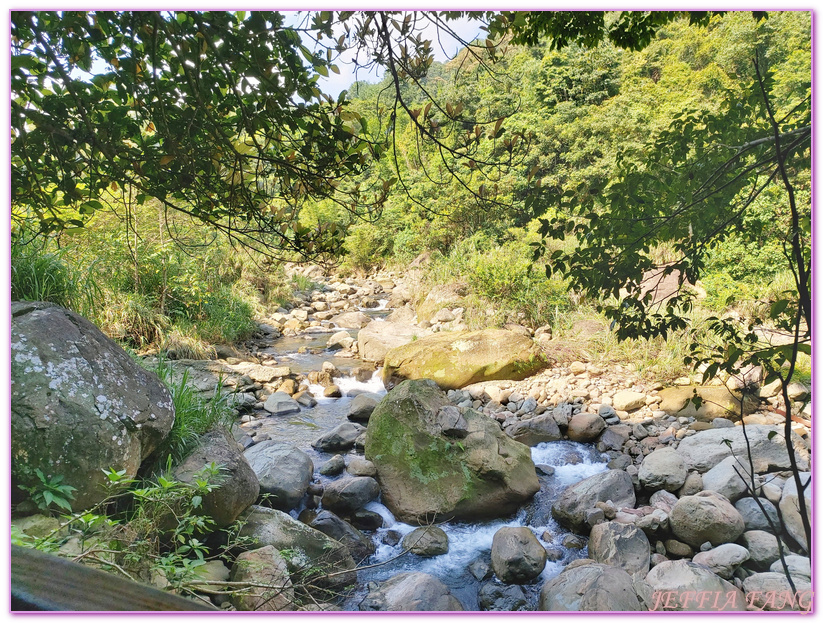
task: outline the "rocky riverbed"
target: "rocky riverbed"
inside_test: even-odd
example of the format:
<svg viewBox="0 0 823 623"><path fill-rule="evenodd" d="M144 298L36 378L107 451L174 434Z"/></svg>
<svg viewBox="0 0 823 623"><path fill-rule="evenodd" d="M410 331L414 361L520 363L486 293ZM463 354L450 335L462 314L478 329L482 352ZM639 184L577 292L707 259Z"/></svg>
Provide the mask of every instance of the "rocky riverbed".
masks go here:
<svg viewBox="0 0 823 623"><path fill-rule="evenodd" d="M505 332L468 332L462 321L459 290L442 289L429 295L416 310L408 306L414 278L384 274L368 280L326 279L314 272L322 287L261 321L259 334L242 349L219 348L217 361L176 361L176 375L186 372L197 389L210 394L218 383L231 393L239 422L230 435L207 440L190 470L215 458L232 465L230 482L209 503L224 510L226 523L239 515L260 547L246 553L225 574L245 579L244 570L262 565L286 588L302 564L324 568L318 599L324 609L397 610L711 610L808 609L811 567L783 430L782 402L775 387L760 387L759 395L739 403L738 385L759 386L758 370L698 387L687 377L670 387L643 379L627 366L600 367L581 360L557 360L563 347L547 328L506 327ZM803 417L792 423L793 453L804 483L810 473L809 429ZM295 606L293 587L268 602L217 600L236 609L289 609ZM793 385L790 397L802 402L807 388ZM705 400L698 409L689 402L696 392ZM779 558L781 545L793 587ZM248 506L264 492L265 504ZM426 356L407 354L411 345Z"/></svg>

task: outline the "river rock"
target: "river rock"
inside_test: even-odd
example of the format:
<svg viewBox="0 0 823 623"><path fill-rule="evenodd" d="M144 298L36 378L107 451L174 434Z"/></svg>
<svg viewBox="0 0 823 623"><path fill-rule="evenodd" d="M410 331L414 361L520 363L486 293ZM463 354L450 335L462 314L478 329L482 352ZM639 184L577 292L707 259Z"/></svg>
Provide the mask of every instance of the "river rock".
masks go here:
<svg viewBox="0 0 823 623"><path fill-rule="evenodd" d="M293 588L286 561L275 547L268 545L258 549L244 552L238 555L232 568L230 578L231 582L247 582L257 584L267 584L271 588L254 587L248 592L239 591L231 595L231 602L238 611L284 611L296 609Z"/></svg>
<svg viewBox="0 0 823 623"><path fill-rule="evenodd" d="M76 511L89 508L107 496L103 486L108 480L102 471L111 468L126 470L125 477L133 477L142 463L169 433L175 418L170 393L155 374L144 369L89 321L75 313L50 303L30 302L12 302L10 343L11 413L11 480L14 503L25 497L20 486L38 486L37 468L48 476L63 476L62 484L75 487L72 509Z"/></svg>
<svg viewBox="0 0 823 623"><path fill-rule="evenodd" d="M300 503L307 490L313 474L314 468L312 460L302 451L288 444L268 439L255 445L245 451L245 457L259 480L261 492L270 494L270 504L275 508L286 511L296 508Z"/></svg>
<svg viewBox="0 0 823 623"><path fill-rule="evenodd" d="M377 473L376 468L372 462L360 457L353 457L350 461L346 468L346 471L353 476L361 476L376 477Z"/></svg>
<svg viewBox="0 0 823 623"><path fill-rule="evenodd" d="M271 545L282 553L289 552L284 557L291 573L297 573L312 567L317 569L318 577L312 581L315 586L332 590L340 590L349 585L356 583L357 579L354 562L347 548L339 542L312 528L294 519L288 514L278 510L259 506L252 506L240 518L245 522L240 531L240 536L248 536L256 541L256 548Z"/></svg>
<svg viewBox="0 0 823 623"><path fill-rule="evenodd" d="M785 560L789 570L789 573L793 579L799 579L811 582L811 563L808 557L791 554L785 556ZM783 565L781 561L777 560L770 566L770 571L778 573L784 573Z"/></svg>
<svg viewBox="0 0 823 623"><path fill-rule="evenodd" d="M491 551L491 566L496 576L503 582L509 584L521 584L529 582L538 576L543 571L547 558L546 551L528 527L502 527L494 534Z"/></svg>
<svg viewBox="0 0 823 623"><path fill-rule="evenodd" d="M417 308L417 316L419 322L431 322L439 311L443 309L460 306L463 297L467 294L468 290L466 284L458 283L452 283L433 287L421 304Z"/></svg>
<svg viewBox="0 0 823 623"><path fill-rule="evenodd" d="M481 609L485 611L510 612L528 610L528 601L526 593L521 586L515 585L500 585L493 582L487 582L481 586L478 595L478 601Z"/></svg>
<svg viewBox="0 0 823 623"><path fill-rule="evenodd" d="M657 611L746 611L746 602L743 592L705 567L685 560L663 562L653 567L645 578L653 591L653 603L649 609Z"/></svg>
<svg viewBox="0 0 823 623"><path fill-rule="evenodd" d="M355 396L348 408L347 417L349 420L359 422L367 422L376 406L383 397L373 393L364 393Z"/></svg>
<svg viewBox="0 0 823 623"><path fill-rule="evenodd" d="M762 505L763 509L758 505L758 501L751 497L745 497L735 502L735 507L743 518L746 530L771 530L767 517L771 519L773 525L779 527L780 525L777 510L773 504L767 499L763 498L759 498L760 505Z"/></svg>
<svg viewBox="0 0 823 623"><path fill-rule="evenodd" d="M809 611L812 604L812 597L811 584L806 581L794 579L795 589L794 591L784 573L766 572L751 575L743 581L743 589L749 602L755 609L763 611L787 611L796 610Z"/></svg>
<svg viewBox="0 0 823 623"><path fill-rule="evenodd" d="M729 456L746 457L748 453L742 427L701 431L680 441L678 449L688 469L704 473ZM783 428L779 426L747 425L746 430L751 446L751 453L756 473L761 474L766 472L790 469L790 464L783 434ZM793 434L792 439L800 470L808 470L809 462L809 453L807 445L799 436Z"/></svg>
<svg viewBox="0 0 823 623"><path fill-rule="evenodd" d="M612 399L612 407L618 411L634 411L646 405L646 394L639 392L627 390L623 390L615 393Z"/></svg>
<svg viewBox="0 0 823 623"><path fill-rule="evenodd" d="M611 521L593 526L589 539L589 557L598 562L621 568L631 575L633 579L639 580L644 578L649 569L651 548L648 538L643 531L634 526Z"/></svg>
<svg viewBox="0 0 823 623"><path fill-rule="evenodd" d="M682 487L686 480L688 474L683 460L678 451L667 446L653 451L643 459L638 472L638 478L642 486L649 491L665 490L670 491L676 491Z"/></svg>
<svg viewBox="0 0 823 623"><path fill-rule="evenodd" d="M578 442L587 442L592 441L598 437L606 427L606 425L602 417L596 414L590 413L578 413L569 420L567 434L570 440Z"/></svg>
<svg viewBox="0 0 823 623"><path fill-rule="evenodd" d="M347 331L339 331L332 335L327 342L326 347L329 350L336 350L349 348L356 342Z"/></svg>
<svg viewBox="0 0 823 623"><path fill-rule="evenodd" d="M330 459L319 468L319 473L326 476L335 476L340 474L346 469L346 465L344 457L338 453Z"/></svg>
<svg viewBox="0 0 823 623"><path fill-rule="evenodd" d="M707 541L715 545L735 541L744 531L743 518L725 497L712 491L703 491L697 494L680 498L669 516L670 529L677 538L697 549Z"/></svg>
<svg viewBox="0 0 823 623"><path fill-rule="evenodd" d="M375 552L374 542L357 529L330 511L322 509L309 524L310 527L323 533L347 547L354 561L361 561Z"/></svg>
<svg viewBox="0 0 823 623"><path fill-rule="evenodd" d="M266 400L263 406L265 410L273 415L280 416L287 415L300 412L300 405L287 393L278 391L271 394Z"/></svg>
<svg viewBox="0 0 823 623"><path fill-rule="evenodd" d="M349 422L345 422L325 433L311 444L314 449L320 452L334 452L348 450L354 446L355 441L363 431L363 426Z"/></svg>
<svg viewBox="0 0 823 623"><path fill-rule="evenodd" d="M343 477L326 485L322 500L323 507L336 512L348 513L359 509L378 497L380 490L377 481L370 477Z"/></svg>
<svg viewBox="0 0 823 623"><path fill-rule="evenodd" d="M746 481L750 480L750 466L742 457L730 456L713 467L702 476L703 489L718 492L733 503L750 492L749 487L753 486L751 482L747 485Z"/></svg>
<svg viewBox="0 0 823 623"><path fill-rule="evenodd" d="M699 421L710 422L716 418L724 418L736 421L740 419L740 392L732 392L726 386L717 387L695 386L679 386L660 390L659 395L662 399L657 408L675 417L693 417ZM757 411L759 404L756 399L747 397L743 402L743 416ZM692 402L695 392L703 401L698 409Z"/></svg>
<svg viewBox="0 0 823 623"><path fill-rule="evenodd" d="M447 586L434 576L419 572L408 572L397 575L382 583L362 600L358 606L360 611L463 611L462 604L452 595Z"/></svg>
<svg viewBox="0 0 823 623"><path fill-rule="evenodd" d="M562 440L563 437L555 420L552 414L547 413L527 420L519 420L508 426L504 429L506 434L515 440L521 443L531 447L538 445L539 443Z"/></svg>
<svg viewBox="0 0 823 623"><path fill-rule="evenodd" d="M543 585L540 592L538 609L542 611L598 611L607 612L640 611L645 610L639 599L631 576L622 569L588 560L584 559L572 562L557 576Z"/></svg>
<svg viewBox="0 0 823 623"><path fill-rule="evenodd" d="M633 508L636 502L635 493L631 478L625 471L609 470L594 475L579 482L565 489L552 506L552 516L564 526L575 532L583 532L589 529L586 523L586 512L595 507L597 502L606 502L611 500L617 509L625 507Z"/></svg>
<svg viewBox="0 0 823 623"><path fill-rule="evenodd" d="M408 343L386 353L382 375L384 383L389 387L404 379L433 379L442 389L457 389L473 383L498 379L521 380L546 367L547 361L540 348L529 338L514 332L498 329L485 329L478 331L458 331L437 333Z"/></svg>
<svg viewBox="0 0 823 623"><path fill-rule="evenodd" d="M212 518L218 528L228 527L239 515L257 500L260 488L257 476L230 432L221 426L201 435L199 445L187 458L174 469L174 475L180 482L191 483L198 472L212 463L220 465L220 475L211 483L218 484L217 488L202 496L201 506L203 513Z"/></svg>
<svg viewBox="0 0 823 623"><path fill-rule="evenodd" d="M369 421L365 442L365 456L376 465L384 504L402 521L424 521L430 517L440 521L454 518L467 519L502 516L514 511L540 488L528 448L505 435L493 419L468 408L462 413L467 423L466 436L460 441L444 436L437 422L437 415L441 408L451 404L445 394L430 381L421 380L403 382L390 392L376 407Z"/></svg>
<svg viewBox="0 0 823 623"><path fill-rule="evenodd" d="M808 551L808 546L799 504L799 497L795 480L792 476L786 481L779 504L779 508L784 520L786 532L799 543L804 550ZM804 493L807 516L811 524L811 496L812 488L810 485L805 487ZM807 472L799 473L801 484L805 486L809 481L811 475Z"/></svg>
<svg viewBox="0 0 823 623"><path fill-rule="evenodd" d="M371 322L371 318L367 315L360 311L353 311L340 314L331 318L331 322L335 324L338 327L345 329L362 329Z"/></svg>
<svg viewBox="0 0 823 623"><path fill-rule="evenodd" d="M736 568L750 558L748 550L740 545L733 543L725 543L708 551L695 554L693 558L694 563L703 565L722 578L730 581Z"/></svg>
<svg viewBox="0 0 823 623"><path fill-rule="evenodd" d="M405 322L393 322L388 320L383 322L371 322L359 331L357 338L359 355L362 360L379 364L383 363L387 352L430 334L431 332L416 325Z"/></svg>
<svg viewBox="0 0 823 623"><path fill-rule="evenodd" d="M750 556L750 565L756 569L768 569L772 563L779 559L779 550L778 541L776 536L765 531L759 530L750 530L743 533L741 540L743 544L749 552Z"/></svg>
<svg viewBox="0 0 823 623"><path fill-rule="evenodd" d="M412 553L422 557L432 557L448 553L449 549L448 537L444 531L436 526L425 526L417 528L405 536L402 541L403 548L408 550Z"/></svg>

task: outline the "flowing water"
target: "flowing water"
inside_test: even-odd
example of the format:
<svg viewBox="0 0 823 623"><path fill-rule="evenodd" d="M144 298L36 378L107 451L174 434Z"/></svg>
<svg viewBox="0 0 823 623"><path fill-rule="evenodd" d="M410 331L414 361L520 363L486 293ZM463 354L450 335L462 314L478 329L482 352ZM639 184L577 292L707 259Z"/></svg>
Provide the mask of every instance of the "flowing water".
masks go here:
<svg viewBox="0 0 823 623"><path fill-rule="evenodd" d="M605 458L590 445L567 441L540 444L532 449L533 463L554 467L550 476L537 472L542 489L512 517L474 522L449 522L439 525L449 537L449 553L432 558L422 558L410 553L402 554L402 544L389 545L387 536L405 535L416 527L396 520L388 509L378 501L370 503L365 509L379 513L384 519L384 526L371 534L377 550L363 565L375 565L358 572L358 588L344 602L344 609L355 610L368 591L368 582L380 582L404 571L420 571L434 575L446 584L467 610L479 610L478 593L481 584L468 569L478 559L489 565L493 535L502 527L529 527L541 543L560 552L562 558L548 562L541 576L525 588L533 609L540 586L544 581L557 575L570 561L586 556L586 549L567 548L561 544L569 532L558 525L551 515L551 505L566 487L607 468ZM345 376L335 379L343 394L342 398L323 398L321 385L309 386L318 404L291 416L262 418L259 433L267 433L273 439L290 443L307 453L317 468L331 458L332 454L316 452L310 444L323 433L345 421L350 403L358 393L369 392L385 395L386 391L381 381L379 369L367 382L357 381L350 373L362 363L357 358L343 358L324 350L328 336L340 329L329 327L303 336L279 338L265 351L275 356L279 363L287 364L296 372L306 373L320 369L324 361L331 361ZM377 319L387 314L382 308L362 309ZM326 483L332 479L320 475L321 482ZM296 517L300 509L291 512ZM351 330L354 338L358 330Z"/></svg>

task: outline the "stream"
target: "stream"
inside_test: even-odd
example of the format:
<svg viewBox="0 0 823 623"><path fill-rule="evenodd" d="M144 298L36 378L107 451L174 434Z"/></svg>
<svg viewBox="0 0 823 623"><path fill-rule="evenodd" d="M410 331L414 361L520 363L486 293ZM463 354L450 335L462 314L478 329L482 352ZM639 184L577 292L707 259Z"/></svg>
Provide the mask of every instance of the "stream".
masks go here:
<svg viewBox="0 0 823 623"><path fill-rule="evenodd" d="M427 559L410 553L403 554L399 538L418 527L397 521L387 507L378 502L372 502L364 508L381 514L385 525L370 535L376 546L375 554L361 564L371 566L358 572L358 586L343 602L344 610L355 610L368 592L369 583L383 581L402 572L421 571L438 577L462 603L466 610L479 610L478 589L490 579L482 579L484 566L490 566L490 554L493 536L501 527L528 527L551 553L543 573L530 584L524 586L531 610L535 607L539 590L543 583L557 575L572 561L586 556L585 539L574 538L572 543L563 542L572 535L551 517L551 505L566 487L606 469L606 457L597 452L593 445L567 441L541 443L530 450L535 464L554 468L537 471L541 490L514 515L506 518L473 522L447 522L439 525L449 537L449 553ZM258 431L298 447L312 459L316 470L335 454L319 452L310 446L322 433L345 421L350 403L358 393L370 392L382 395L386 393L378 369L367 382L358 381L351 373L363 363L357 358L337 356L324 348L329 336L340 329L332 326L314 327L307 334L276 339L263 351L302 374L320 369L324 361L331 361L344 375L335 380L343 393L343 398L325 398L319 385L309 386L318 404L312 408L302 408L300 413L282 417L264 417ZM380 321L388 314L383 300L378 307L360 310ZM323 485L339 477L326 477L314 472ZM296 519L302 508L291 511ZM355 339L358 330L353 328L350 333Z"/></svg>

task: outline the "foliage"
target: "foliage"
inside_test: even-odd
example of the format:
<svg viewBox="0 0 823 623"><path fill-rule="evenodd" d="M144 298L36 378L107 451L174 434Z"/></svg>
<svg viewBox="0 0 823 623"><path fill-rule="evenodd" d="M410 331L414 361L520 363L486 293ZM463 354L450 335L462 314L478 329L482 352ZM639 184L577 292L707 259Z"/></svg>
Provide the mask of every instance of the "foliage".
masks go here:
<svg viewBox="0 0 823 623"><path fill-rule="evenodd" d="M168 460L176 465L189 454L201 435L217 425L231 426L234 420L229 403L229 396L222 391L222 379L218 381L213 394L209 397L204 397L189 383L188 368L181 374L175 372L173 364L162 358L157 361L155 371L170 391L175 413L175 419L171 430L168 435L153 453L155 468L164 466Z"/></svg>
<svg viewBox="0 0 823 623"><path fill-rule="evenodd" d="M29 492L32 500L36 503L38 508L42 510L52 510L52 505L66 511L71 512L71 501L76 488L66 484L62 484L63 480L63 475L47 476L39 468L34 470L34 472L40 482L31 487L22 487Z"/></svg>

